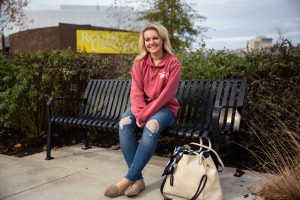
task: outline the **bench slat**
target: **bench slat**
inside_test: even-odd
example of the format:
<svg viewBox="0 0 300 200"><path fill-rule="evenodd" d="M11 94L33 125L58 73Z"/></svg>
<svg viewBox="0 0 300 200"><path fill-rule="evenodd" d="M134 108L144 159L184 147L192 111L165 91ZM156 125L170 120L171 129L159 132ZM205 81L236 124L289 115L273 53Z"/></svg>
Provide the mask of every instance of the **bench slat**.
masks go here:
<svg viewBox="0 0 300 200"><path fill-rule="evenodd" d="M190 128L192 124L191 119L192 121L192 115L194 114L195 110L195 106L194 106L196 102L197 98L195 98L196 96L196 91L198 88L198 81L196 80L194 81L192 81L192 83L190 92L189 96L191 97L188 100L188 106L187 113L185 117L186 124L187 124Z"/></svg>
<svg viewBox="0 0 300 200"><path fill-rule="evenodd" d="M210 129L211 121L211 115L214 103L216 93L217 85L218 81L208 81L210 82L210 86L211 86L209 90L208 102L207 103L205 107L206 107L205 123L204 124L203 128L204 130L208 130Z"/></svg>
<svg viewBox="0 0 300 200"><path fill-rule="evenodd" d="M204 81L203 90L203 94L200 99L200 108L199 113L198 122L197 126L196 126L198 130L202 130L204 129L205 117L206 108L209 92L210 85L210 81L208 80L204 80L203 83Z"/></svg>
<svg viewBox="0 0 300 200"><path fill-rule="evenodd" d="M236 103L237 107L243 108L242 107L244 103L244 99L246 90L246 86L247 82L246 80L242 80L241 82L240 80L240 87L238 89L238 95L237 99L238 99ZM241 108L240 111L236 110L236 112L233 125L233 130L231 131L235 132L238 132L240 128L241 116Z"/></svg>
<svg viewBox="0 0 300 200"><path fill-rule="evenodd" d="M194 110L193 116L191 120L192 120L192 127L195 127L196 128L199 123L200 114L201 110L201 108L200 104L204 90L203 89L205 82L203 81L197 81L197 95L194 102L193 106Z"/></svg>
<svg viewBox="0 0 300 200"><path fill-rule="evenodd" d="M118 116L122 117L121 116L125 111L130 104L130 100L129 95L130 97L130 91L131 81L126 81L126 85L125 83L124 88L125 91L123 99L122 106L120 110L120 115Z"/></svg>
<svg viewBox="0 0 300 200"><path fill-rule="evenodd" d="M229 91L231 85L230 80L226 80L225 82L224 80L224 86L225 86L223 90L224 91L222 95L220 100L221 104L221 106L226 106L228 105ZM223 127L223 126L225 119L225 109L221 110L219 122L219 127Z"/></svg>
<svg viewBox="0 0 300 200"><path fill-rule="evenodd" d="M109 118L111 119L115 119L115 118L117 107L120 107L122 102L121 97L121 90L123 82L123 81L118 80L116 83L116 88L115 93L113 98L114 98L112 103L112 107L111 111L110 116Z"/></svg>
<svg viewBox="0 0 300 200"><path fill-rule="evenodd" d="M226 115L225 120L226 118L225 124L223 126L224 128L222 129L226 132L228 132L229 129L230 131L233 123L233 121L235 114L235 110L237 109L229 108L227 109L226 110ZM236 102L236 98L237 92L238 83L237 81L233 81L231 84L230 94L229 105L229 106L233 107L235 102Z"/></svg>

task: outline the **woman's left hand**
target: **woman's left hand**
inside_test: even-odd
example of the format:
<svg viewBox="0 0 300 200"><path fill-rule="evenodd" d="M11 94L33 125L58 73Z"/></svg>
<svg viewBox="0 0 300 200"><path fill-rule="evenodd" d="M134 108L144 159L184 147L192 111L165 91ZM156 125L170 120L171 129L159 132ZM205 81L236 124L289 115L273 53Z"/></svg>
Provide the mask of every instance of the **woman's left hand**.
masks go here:
<svg viewBox="0 0 300 200"><path fill-rule="evenodd" d="M136 124L139 128L143 128L145 124L146 123L139 124L137 120Z"/></svg>

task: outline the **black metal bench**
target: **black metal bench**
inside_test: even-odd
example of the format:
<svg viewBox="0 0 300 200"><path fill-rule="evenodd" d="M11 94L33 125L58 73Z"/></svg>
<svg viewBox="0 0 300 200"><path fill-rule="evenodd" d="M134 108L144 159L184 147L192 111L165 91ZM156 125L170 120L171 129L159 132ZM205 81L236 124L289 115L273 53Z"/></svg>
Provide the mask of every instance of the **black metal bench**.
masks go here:
<svg viewBox="0 0 300 200"><path fill-rule="evenodd" d="M241 116L246 88L246 80L181 80L176 95L181 105L175 126L166 131L172 134L188 138L197 138L201 136L208 136L212 138L214 150L219 151L220 136L238 132L240 128ZM118 123L122 114L130 104L129 99L131 82L127 80L90 80L84 93L83 98L78 99L50 98L47 104L48 135L47 140L47 151L46 160L52 159L51 154L51 142L53 125L81 128L84 132L85 142L85 149L89 148L88 140L86 130L90 129L110 131L118 132ZM65 102L72 102L70 107L74 107L74 115L66 114L61 112Z"/></svg>

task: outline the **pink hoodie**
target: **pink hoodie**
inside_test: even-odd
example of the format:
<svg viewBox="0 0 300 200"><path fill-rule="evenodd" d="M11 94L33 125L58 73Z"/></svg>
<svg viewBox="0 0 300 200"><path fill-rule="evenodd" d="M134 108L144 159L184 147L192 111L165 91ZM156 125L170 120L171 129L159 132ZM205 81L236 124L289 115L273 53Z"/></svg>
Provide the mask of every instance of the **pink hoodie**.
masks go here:
<svg viewBox="0 0 300 200"><path fill-rule="evenodd" d="M168 107L173 113L176 118L179 108L179 104L175 96L176 91L179 83L181 70L180 69L180 63L178 59L174 56L168 53L167 53L159 64L156 67L152 62L150 54L139 60L135 60L132 70L132 81L130 97L131 103L131 109L133 114L136 118L138 123L141 124L145 122L154 114L161 108L164 106Z"/></svg>

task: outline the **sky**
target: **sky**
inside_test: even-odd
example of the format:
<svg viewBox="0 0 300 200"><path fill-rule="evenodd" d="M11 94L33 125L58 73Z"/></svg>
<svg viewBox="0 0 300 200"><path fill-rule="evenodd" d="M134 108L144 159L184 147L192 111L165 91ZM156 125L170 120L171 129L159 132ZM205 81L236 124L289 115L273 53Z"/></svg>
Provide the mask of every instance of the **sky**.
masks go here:
<svg viewBox="0 0 300 200"><path fill-rule="evenodd" d="M196 25L207 27L208 31L204 33L204 41L207 48L222 49L224 48L233 50L240 48L245 48L248 40L260 35L268 37L272 37L274 42L277 41L279 35L278 32L281 32L282 36L289 39L295 44L300 44L300 0L186 0L196 11L199 14L207 18L206 20ZM36 10L59 9L60 5L100 5L108 6L113 4L114 0L29 0L30 2L26 9ZM122 0L116 0L121 5L131 6L138 8L138 1ZM194 46L197 46L200 37L196 39Z"/></svg>

